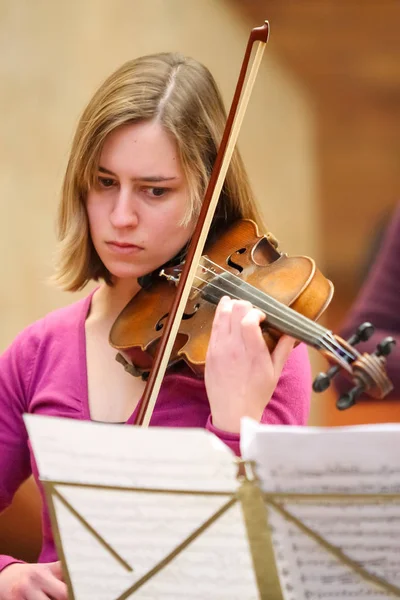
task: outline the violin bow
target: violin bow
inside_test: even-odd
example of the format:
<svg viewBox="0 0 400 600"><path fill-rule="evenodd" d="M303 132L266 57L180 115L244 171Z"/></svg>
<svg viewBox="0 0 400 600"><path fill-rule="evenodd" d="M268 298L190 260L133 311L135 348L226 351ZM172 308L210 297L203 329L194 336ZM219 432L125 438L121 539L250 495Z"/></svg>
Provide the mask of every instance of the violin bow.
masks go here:
<svg viewBox="0 0 400 600"><path fill-rule="evenodd" d="M189 245L185 262L176 290L174 301L166 320L143 395L140 401L134 424L140 426L147 427L150 421L183 315L206 241L235 146L269 35L270 25L266 20L264 25L251 30L237 84L221 141L194 232ZM247 81L245 86L245 79L253 47L256 42L259 42Z"/></svg>

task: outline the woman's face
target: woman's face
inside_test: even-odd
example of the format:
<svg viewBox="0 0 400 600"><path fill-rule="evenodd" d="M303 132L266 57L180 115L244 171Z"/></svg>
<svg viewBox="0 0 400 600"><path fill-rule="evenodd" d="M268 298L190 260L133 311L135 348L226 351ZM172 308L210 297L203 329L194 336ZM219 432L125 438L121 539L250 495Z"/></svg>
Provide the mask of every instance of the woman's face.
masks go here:
<svg viewBox="0 0 400 600"><path fill-rule="evenodd" d="M106 138L101 154L96 184L88 193L87 208L91 237L95 248L104 265L115 278L137 278L154 270L176 255L189 239L194 227L193 219L187 226L180 225L188 209L189 197L188 185L181 166L175 141L156 120L120 126Z"/></svg>

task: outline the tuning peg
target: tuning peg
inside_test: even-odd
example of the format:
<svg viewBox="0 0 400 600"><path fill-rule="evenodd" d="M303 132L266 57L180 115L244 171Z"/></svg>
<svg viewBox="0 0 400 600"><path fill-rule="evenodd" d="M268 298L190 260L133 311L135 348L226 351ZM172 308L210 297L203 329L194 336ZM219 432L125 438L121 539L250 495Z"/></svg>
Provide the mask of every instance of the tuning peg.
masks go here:
<svg viewBox="0 0 400 600"><path fill-rule="evenodd" d="M358 385L349 390L348 392L340 396L336 403L337 410L344 410L349 408L354 405L356 400L364 391L364 385Z"/></svg>
<svg viewBox="0 0 400 600"><path fill-rule="evenodd" d="M373 334L375 330L374 326L369 322L364 322L358 327L356 331L347 341L350 345L354 346L361 342L367 341Z"/></svg>
<svg viewBox="0 0 400 600"><path fill-rule="evenodd" d="M326 390L330 385L331 381L336 374L340 370L340 366L337 365L333 366L325 373L322 372L317 375L313 382L312 387L315 392L320 393Z"/></svg>
<svg viewBox="0 0 400 600"><path fill-rule="evenodd" d="M377 350L373 353L377 356L388 356L391 352L393 348L396 344L396 340L391 337L387 337L379 343L377 347Z"/></svg>

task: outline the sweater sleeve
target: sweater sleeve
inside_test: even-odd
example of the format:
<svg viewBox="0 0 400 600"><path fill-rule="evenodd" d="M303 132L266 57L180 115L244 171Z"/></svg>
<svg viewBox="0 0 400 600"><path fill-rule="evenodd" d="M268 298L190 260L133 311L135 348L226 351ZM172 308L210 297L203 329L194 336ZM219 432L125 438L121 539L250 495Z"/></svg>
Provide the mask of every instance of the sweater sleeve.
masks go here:
<svg viewBox="0 0 400 600"><path fill-rule="evenodd" d="M299 344L291 353L283 369L279 380L271 399L265 408L261 420L263 424L305 425L308 419L311 399L311 371L307 348L304 344ZM206 428L220 438L238 457L240 454L240 435L221 431L214 426L210 415Z"/></svg>
<svg viewBox="0 0 400 600"><path fill-rule="evenodd" d="M375 261L359 294L355 303L347 317L341 331L342 338L348 339L362 322L369 321L375 326L375 333L368 341L357 345L357 351L370 353L374 352L378 343L387 336L392 336L397 342L391 353L387 358L386 366L388 375L394 385L394 389L388 398L400 397L400 312L399 308L400 290L400 232L400 204L399 204L389 225ZM343 376L339 375L333 380L339 392L349 388L348 383Z"/></svg>
<svg viewBox="0 0 400 600"><path fill-rule="evenodd" d="M11 502L14 495L19 486L31 474L30 458L26 431L22 417L27 405L27 392L31 366L35 355L30 345L27 332L24 332L18 336L14 342L0 357L0 511L4 510ZM5 555L0 555L0 571L10 564L20 561Z"/></svg>

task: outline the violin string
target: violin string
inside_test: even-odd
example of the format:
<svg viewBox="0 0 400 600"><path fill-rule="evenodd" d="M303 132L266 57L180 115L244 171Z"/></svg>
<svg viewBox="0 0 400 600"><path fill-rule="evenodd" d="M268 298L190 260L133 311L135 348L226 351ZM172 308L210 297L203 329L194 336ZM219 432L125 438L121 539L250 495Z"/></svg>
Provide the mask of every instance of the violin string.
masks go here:
<svg viewBox="0 0 400 600"><path fill-rule="evenodd" d="M199 280L214 288L227 294L228 295L237 299L245 299L249 297L254 298L259 302L258 295L254 292L259 291L254 288L254 291L247 283L246 288L247 295L235 294L225 286L218 285L208 280L203 279L199 275L195 275ZM273 309L277 307L268 306L269 310L265 311L265 306L261 306L260 303L256 303L253 301L253 305L257 308L264 311L268 316L274 316L278 319L283 323L282 318L278 313L280 309L274 311ZM237 289L244 288L244 281L239 279L240 285L236 285L234 281L228 281L232 286ZM215 277L215 272L209 269L205 268L206 271L211 272ZM292 320L291 317L293 315L289 315L289 321ZM294 328L296 324L292 324ZM293 333L292 329L289 333ZM286 323L288 322L286 319ZM235 276L232 277L236 278Z"/></svg>
<svg viewBox="0 0 400 600"><path fill-rule="evenodd" d="M216 277L222 273L228 274L231 279L227 283L236 288L245 288L248 296L254 298L264 306L252 303L257 308L276 319L278 327L290 335L291 333L300 339L304 339L305 334L307 339L304 340L319 348L324 348L337 356L338 360L342 361L345 354L351 362L355 357L347 349L340 345L330 331L315 323L303 315L280 303L266 294L258 290L232 273L203 256L203 261L207 260L214 268L210 269L204 265L198 265L202 269ZM197 279L212 287L229 295L237 299L243 299L243 296L234 294L225 287L217 285L211 281L204 279L196 274ZM237 280L240 284L235 284L233 280ZM202 290L193 286L197 290L201 293ZM293 329L285 327L289 324ZM215 267L221 272L216 272ZM264 309L266 305L268 310Z"/></svg>
<svg viewBox="0 0 400 600"><path fill-rule="evenodd" d="M301 314L291 308L286 306L265 293L259 290L212 261L208 257L203 257L203 259L224 273L228 274L231 278L239 282L238 288L247 288L249 295L261 300L274 312L270 312L279 318L279 313L288 319L295 322L300 326L302 326L309 332L317 332L317 340L332 351L332 345L348 355L350 359L356 358L352 355L336 341L331 331L330 331ZM209 272L215 275L215 271L204 266L204 268ZM262 307L258 306L256 307L262 310ZM232 282L228 282L234 285L236 285ZM220 288L225 291L224 288Z"/></svg>
<svg viewBox="0 0 400 600"><path fill-rule="evenodd" d="M290 323L290 319L285 319L279 315L271 313L271 311L266 311L265 308L253 302L253 306L257 308L269 316L273 316L275 320L274 324L278 326L282 331L285 330L285 333L291 334L313 345L320 347L320 341L308 331L305 331L304 327L296 327L297 323ZM225 293L231 297L241 301L244 297L236 294L235 294L230 290L228 290L222 286L219 286L197 275L197 279L216 289ZM199 288L194 288L201 293L203 291ZM252 296L251 292L248 292L248 296Z"/></svg>
<svg viewBox="0 0 400 600"><path fill-rule="evenodd" d="M347 366L347 363L343 360L343 356L347 356L350 362L354 360L355 356L347 351L347 349L340 345L330 331L315 323L303 315L280 303L266 294L258 290L232 273L212 261L206 257L203 257L203 262L206 261L214 266L214 270L200 264L198 269L202 269L217 278L218 274L226 273L232 280L224 281L232 287L239 289L247 288L247 292L248 296L255 297L259 302L261 297L261 301L264 306L257 304L252 304L268 315L272 316L276 319L278 328L320 349L324 348L337 357L338 361ZM209 280L205 280L198 275L196 277L207 285L225 293L231 297L238 299L243 299L243 295L236 295L225 287L219 286ZM193 286L200 294L203 290ZM238 281L237 285L232 279ZM291 324L291 329L286 326ZM271 300L266 302L266 298Z"/></svg>
<svg viewBox="0 0 400 600"><path fill-rule="evenodd" d="M309 323L315 324L292 309L283 307L289 311L289 321L293 321L288 329L288 318L285 319L275 313L266 311L265 308L256 304L252 305L261 310L269 316L273 316L275 320L275 325L281 330L319 349L325 349L335 356L343 366L348 368L348 363L344 360L343 355L347 357L351 363L356 357L337 342L333 335L330 331L319 326L317 327L323 331L323 335L312 336L308 335L312 329ZM201 281L212 287L225 293L231 297L237 299L243 299L243 296L233 294L230 290L215 284L198 276L195 276ZM307 327L301 327L298 322L303 318ZM291 318L293 313L300 316L300 319L296 318ZM241 284L238 288L243 286L243 281L238 278ZM202 289L192 286L201 293ZM215 275L214 271L204 268L207 270ZM252 288L251 284L246 284L247 287ZM247 295L254 296L250 291ZM230 272L225 271L234 277Z"/></svg>
<svg viewBox="0 0 400 600"><path fill-rule="evenodd" d="M281 322L283 317L287 317L285 322L290 322L294 327L302 325L304 330L308 333L318 332L321 337L326 334L328 330L308 319L299 313L287 307L258 289L244 281L238 277L207 259L214 266L221 270L220 271L229 275L234 281L227 282L238 289L245 288L247 295L258 300L261 304L255 304L256 307L264 311L267 315L277 317ZM197 277L206 283L226 293L231 294L227 287L217 285L207 280L202 280L198 275ZM216 274L214 270L204 267L207 272L211 273L215 276ZM243 300L244 296L239 295L236 298ZM269 312L264 309L267 305ZM234 283L238 280L238 284Z"/></svg>
<svg viewBox="0 0 400 600"><path fill-rule="evenodd" d="M331 332L328 331L324 334L325 338L319 338L317 342L305 338L301 329L301 334L297 335L297 331L293 333L293 330L288 330L289 334L293 334L297 338L307 342L319 349L324 349L328 351L336 357L338 362L346 369L348 368L348 364L344 359L339 352L345 353L351 362L356 358L351 354L347 350L337 343ZM199 280L228 294L232 298L239 299L240 301L243 297L232 294L232 292L228 292L221 287L219 287L204 279L198 276L196 276ZM202 289L192 285L192 288L202 294ZM281 321L284 325L287 323L283 319L277 318L277 321ZM261 309L259 306L252 304L257 308Z"/></svg>

